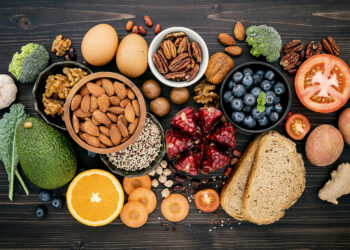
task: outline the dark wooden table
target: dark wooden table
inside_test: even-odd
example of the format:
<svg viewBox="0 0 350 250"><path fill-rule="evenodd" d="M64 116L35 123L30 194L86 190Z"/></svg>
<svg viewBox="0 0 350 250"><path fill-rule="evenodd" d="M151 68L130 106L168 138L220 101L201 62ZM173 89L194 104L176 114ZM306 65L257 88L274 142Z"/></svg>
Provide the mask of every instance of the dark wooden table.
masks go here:
<svg viewBox="0 0 350 250"><path fill-rule="evenodd" d="M227 223L229 218L221 208L217 213L225 224L221 227L212 214L199 213L191 201L191 210L187 219L176 225L176 232L172 232L173 223L166 227L159 225L166 220L161 216L159 204L144 227L137 229L130 229L123 225L119 218L105 227L95 228L85 226L77 222L69 213L66 207L61 210L56 210L47 205L49 214L45 220L38 220L34 215L34 208L41 203L38 198L39 189L26 181L30 190L30 197L25 195L19 183L15 182L15 193L13 203L8 200L8 184L6 172L0 165L0 248L82 248L87 249L110 248L269 248L350 248L350 195L340 199L340 205L336 206L319 200L317 193L329 177L329 173L341 162L350 162L350 146L346 146L337 162L328 167L314 167L305 159L307 174L306 188L302 196L280 221L271 225L259 227L250 223L233 221L231 225ZM80 46L84 34L92 26L99 23L108 23L116 27L120 39L126 35L125 24L130 18L137 24L143 24L143 16L148 13L155 23L159 23L165 28L176 26L184 26L195 30L204 38L211 54L218 51L223 51L223 47L217 41L217 33L224 32L232 34L234 23L239 20L246 26L258 24L265 24L273 26L278 30L284 42L294 39L299 39L306 43L313 40L319 40L328 35L335 37L341 49L341 58L350 64L350 2L346 0L342 1L245 1L154 1L150 0L138 1L87 1L52 1L2 0L0 4L0 73L7 73L9 63L14 52L27 42L36 42L42 44L49 50L56 35L60 34L71 39L78 56L77 61L82 62ZM296 97L293 87L292 112L302 113L310 119L312 127L326 123L335 125L339 112L328 114L315 113L304 108ZM33 105L32 84L18 84L19 91L17 101L23 103L31 115L37 116ZM98 156L90 157L87 152L77 146L79 157L79 168L105 168ZM240 43L244 53L239 57L234 59L236 65L257 59L250 56L247 44ZM243 151L252 137L237 133L237 148ZM184 107L172 106L171 113L159 121L167 128L174 113ZM93 68L94 71L117 71L114 61L106 66ZM144 80L153 78L149 70L143 76L133 80L140 87ZM146 38L148 45L154 37L153 31L149 30ZM163 85L162 96L169 98L169 88ZM304 141L298 143L298 151L304 154ZM63 61L51 53L51 62ZM58 194L64 194L67 186L54 192ZM161 203L160 190L157 190L158 202ZM282 124L277 130L285 134ZM288 75L289 82L293 86L293 78ZM196 106L191 100L187 105ZM1 110L1 115L7 110ZM212 217L214 224L210 224Z"/></svg>

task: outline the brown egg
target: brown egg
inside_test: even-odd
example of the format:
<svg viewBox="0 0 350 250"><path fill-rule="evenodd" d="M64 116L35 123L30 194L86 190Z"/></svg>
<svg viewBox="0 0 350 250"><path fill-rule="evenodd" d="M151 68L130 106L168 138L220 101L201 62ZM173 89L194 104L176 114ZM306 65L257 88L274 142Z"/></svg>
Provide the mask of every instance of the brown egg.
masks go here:
<svg viewBox="0 0 350 250"><path fill-rule="evenodd" d="M188 89L184 87L180 87L182 88L172 88L171 92L170 93L170 98L173 103L179 105L186 103L189 99L190 95L190 93Z"/></svg>
<svg viewBox="0 0 350 250"><path fill-rule="evenodd" d="M160 117L164 116L168 114L170 110L170 104L167 99L166 99L163 97L159 97L150 102L150 110L155 114Z"/></svg>
<svg viewBox="0 0 350 250"><path fill-rule="evenodd" d="M153 99L158 97L161 93L161 87L157 81L153 79L152 79L145 81L142 86L142 92L145 97L149 99Z"/></svg>

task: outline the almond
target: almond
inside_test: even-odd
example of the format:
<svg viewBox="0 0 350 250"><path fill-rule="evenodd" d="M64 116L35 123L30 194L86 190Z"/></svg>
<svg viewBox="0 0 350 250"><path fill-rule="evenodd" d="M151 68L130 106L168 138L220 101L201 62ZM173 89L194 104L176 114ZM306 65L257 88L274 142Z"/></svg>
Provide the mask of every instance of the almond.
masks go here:
<svg viewBox="0 0 350 250"><path fill-rule="evenodd" d="M99 128L100 132L108 137L110 137L110 129L104 126L99 126Z"/></svg>
<svg viewBox="0 0 350 250"><path fill-rule="evenodd" d="M116 124L114 124L111 126L110 133L110 138L112 142L115 146L119 145L121 142L122 137L118 127Z"/></svg>
<svg viewBox="0 0 350 250"><path fill-rule="evenodd" d="M79 92L81 96L90 95L91 94L86 85L82 87Z"/></svg>
<svg viewBox="0 0 350 250"><path fill-rule="evenodd" d="M91 100L89 95L85 95L82 99L80 107L83 112L89 112L90 108L90 106Z"/></svg>
<svg viewBox="0 0 350 250"><path fill-rule="evenodd" d="M86 118L87 118L91 116L91 113L89 112L84 112L80 109L77 110L72 113L79 118L83 119Z"/></svg>
<svg viewBox="0 0 350 250"><path fill-rule="evenodd" d="M127 121L130 123L134 122L135 118L135 112L133 107L131 103L128 103L124 111L124 115Z"/></svg>
<svg viewBox="0 0 350 250"><path fill-rule="evenodd" d="M102 134L100 134L98 138L102 144L106 145L108 147L113 147L113 144L110 139L106 136Z"/></svg>
<svg viewBox="0 0 350 250"><path fill-rule="evenodd" d="M134 109L135 113L136 116L139 117L140 117L140 106L138 100L134 99L136 100L132 100L132 105Z"/></svg>
<svg viewBox="0 0 350 250"><path fill-rule="evenodd" d="M93 118L98 122L107 126L108 127L112 126L111 125L111 121L106 114L102 112L99 110L95 110L92 114Z"/></svg>
<svg viewBox="0 0 350 250"><path fill-rule="evenodd" d="M126 88L124 84L119 82L114 82L114 90L117 96L121 99L125 99L127 96L127 92Z"/></svg>
<svg viewBox="0 0 350 250"><path fill-rule="evenodd" d="M78 135L79 135L79 136L82 140L86 140L84 138L84 134L81 130Z"/></svg>
<svg viewBox="0 0 350 250"><path fill-rule="evenodd" d="M94 117L92 117L92 122L97 126L101 125L100 124L100 122L96 121Z"/></svg>
<svg viewBox="0 0 350 250"><path fill-rule="evenodd" d="M72 98L71 105L71 110L73 111L77 110L80 106L82 98L83 97L79 94L77 94Z"/></svg>
<svg viewBox="0 0 350 250"><path fill-rule="evenodd" d="M104 94L105 92L105 90L103 88L96 84L90 82L86 84L87 87L91 94L97 97L100 95Z"/></svg>
<svg viewBox="0 0 350 250"><path fill-rule="evenodd" d="M74 132L77 134L79 133L80 127L79 119L73 114L72 119L72 124Z"/></svg>
<svg viewBox="0 0 350 250"><path fill-rule="evenodd" d="M109 97L110 101L110 103L114 106L119 106L121 102L121 99L117 96L111 96L113 97Z"/></svg>
<svg viewBox="0 0 350 250"><path fill-rule="evenodd" d="M133 91L129 88L127 90L127 97L131 100L135 99L135 95Z"/></svg>
<svg viewBox="0 0 350 250"><path fill-rule="evenodd" d="M123 138L124 137L128 137L129 134L128 131L127 127L120 121L118 121L117 124L119 130Z"/></svg>
<svg viewBox="0 0 350 250"><path fill-rule="evenodd" d="M98 127L91 121L93 120L88 120L86 121L85 121L83 126L85 133L86 133L93 136L98 136L100 135Z"/></svg>
<svg viewBox="0 0 350 250"><path fill-rule="evenodd" d="M100 95L98 98L97 97L99 109L103 112L106 113L110 105L109 99L107 95L105 94Z"/></svg>
<svg viewBox="0 0 350 250"><path fill-rule="evenodd" d="M99 85L100 87L102 85L102 81L103 80L100 79L96 80L95 84Z"/></svg>
<svg viewBox="0 0 350 250"><path fill-rule="evenodd" d="M100 148L107 148L104 144L100 144Z"/></svg>
<svg viewBox="0 0 350 250"><path fill-rule="evenodd" d="M108 117L112 122L117 123L118 119L118 116L112 113L108 112L106 113Z"/></svg>
<svg viewBox="0 0 350 250"><path fill-rule="evenodd" d="M129 135L128 137L123 137L121 141L121 143L123 143L129 139Z"/></svg>
<svg viewBox="0 0 350 250"><path fill-rule="evenodd" d="M108 111L113 113L116 114L120 114L124 113L124 109L120 107L112 106L113 107L109 107L108 110Z"/></svg>
<svg viewBox="0 0 350 250"><path fill-rule="evenodd" d="M218 39L221 44L231 46L236 45L235 39L233 37L226 33L221 33L218 35Z"/></svg>
<svg viewBox="0 0 350 250"><path fill-rule="evenodd" d="M80 131L85 133L84 126L84 122L81 122L79 126L80 130Z"/></svg>
<svg viewBox="0 0 350 250"><path fill-rule="evenodd" d="M98 106L98 101L97 97L96 97L92 95L90 98L90 107L89 111L92 112L93 112L97 109L99 105Z"/></svg>
<svg viewBox="0 0 350 250"><path fill-rule="evenodd" d="M122 114L118 116L118 121L120 121L126 126L128 126L129 123L128 122L123 114Z"/></svg>
<svg viewBox="0 0 350 250"><path fill-rule="evenodd" d="M240 41L244 41L245 37L245 29L242 23L241 22L237 22L234 28L234 35L236 39Z"/></svg>
<svg viewBox="0 0 350 250"><path fill-rule="evenodd" d="M113 84L111 80L104 78L102 80L101 78L102 87L103 87L105 91L108 96L113 96L115 94Z"/></svg>
<svg viewBox="0 0 350 250"><path fill-rule="evenodd" d="M136 118L133 123L130 123L128 127L129 134L132 135L135 131L137 127L139 122L139 118Z"/></svg>
<svg viewBox="0 0 350 250"><path fill-rule="evenodd" d="M86 133L83 134L83 139L84 139L86 143L94 147L98 147L100 146L100 142L98 138L90 135Z"/></svg>
<svg viewBox="0 0 350 250"><path fill-rule="evenodd" d="M128 99L123 99L120 103L120 107L125 108L126 107L129 102L130 104L130 100Z"/></svg>
<svg viewBox="0 0 350 250"><path fill-rule="evenodd" d="M242 49L240 47L236 46L229 46L225 48L225 52L232 56L238 56L242 53Z"/></svg>

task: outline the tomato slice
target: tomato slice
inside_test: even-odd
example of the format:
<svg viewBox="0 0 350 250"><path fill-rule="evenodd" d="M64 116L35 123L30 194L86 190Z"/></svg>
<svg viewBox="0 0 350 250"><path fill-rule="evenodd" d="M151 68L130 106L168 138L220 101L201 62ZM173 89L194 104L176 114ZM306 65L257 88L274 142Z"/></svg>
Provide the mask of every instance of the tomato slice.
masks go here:
<svg viewBox="0 0 350 250"><path fill-rule="evenodd" d="M297 140L302 140L305 136L310 130L310 123L309 121L304 115L300 114L293 114L287 119L286 126L286 130L289 136L294 139Z"/></svg>
<svg viewBox="0 0 350 250"><path fill-rule="evenodd" d="M336 56L325 54L321 54L312 57L305 61L300 67L295 78L295 87L297 95L302 104L313 111L324 113L334 112L340 108L346 103L350 96L350 70L347 64L342 60Z"/></svg>
<svg viewBox="0 0 350 250"><path fill-rule="evenodd" d="M205 189L196 193L195 198L195 203L198 209L204 212L213 212L218 209L220 202L219 196L217 192L213 189Z"/></svg>

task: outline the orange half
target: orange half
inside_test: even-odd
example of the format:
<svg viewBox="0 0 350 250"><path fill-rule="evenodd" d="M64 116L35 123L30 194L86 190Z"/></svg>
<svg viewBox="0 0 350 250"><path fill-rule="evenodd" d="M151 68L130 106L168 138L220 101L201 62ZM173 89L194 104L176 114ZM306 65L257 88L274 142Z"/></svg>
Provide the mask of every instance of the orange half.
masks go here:
<svg viewBox="0 0 350 250"><path fill-rule="evenodd" d="M103 226L113 221L120 213L122 209L124 201L124 194L122 186L116 177L110 173L106 171L98 169L93 169L91 170L85 171L76 176L70 184L68 188L66 196L68 209L74 218L85 225L92 226Z"/></svg>

